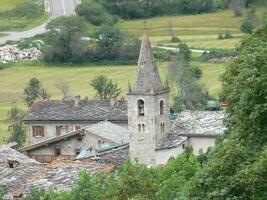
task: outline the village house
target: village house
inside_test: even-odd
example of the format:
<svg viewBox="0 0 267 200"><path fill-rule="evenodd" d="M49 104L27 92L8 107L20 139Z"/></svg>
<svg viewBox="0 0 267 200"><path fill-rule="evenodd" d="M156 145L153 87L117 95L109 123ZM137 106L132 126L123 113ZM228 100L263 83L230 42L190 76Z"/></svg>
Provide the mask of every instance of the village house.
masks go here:
<svg viewBox="0 0 267 200"><path fill-rule="evenodd" d="M79 96L70 101L41 101L35 102L23 121L28 125L30 145L24 149L27 154L42 162L50 162L60 155L70 159L91 160L102 159L104 157L114 158L107 155L119 155L114 152L124 152L121 161L129 157L147 165L154 166L161 164L165 164L170 157L180 155L184 150L186 145L191 145L195 154L202 150L205 152L208 148L215 145L215 140L224 133L225 129L223 122L224 117L224 113L219 111L184 111L179 114L175 122L171 123L170 118L169 95L170 91L168 85L162 84L148 35L145 33L142 41L138 63L135 85L133 88L129 87L128 97L127 101L119 101L113 100L109 101L81 100Z"/></svg>

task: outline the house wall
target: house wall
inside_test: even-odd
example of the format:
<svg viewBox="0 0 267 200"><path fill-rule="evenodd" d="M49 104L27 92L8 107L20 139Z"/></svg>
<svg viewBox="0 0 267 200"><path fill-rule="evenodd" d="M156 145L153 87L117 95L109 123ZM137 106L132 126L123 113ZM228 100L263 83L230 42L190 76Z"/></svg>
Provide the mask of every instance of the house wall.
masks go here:
<svg viewBox="0 0 267 200"><path fill-rule="evenodd" d="M200 149L202 149L204 153L205 152L207 151L208 147L212 147L216 145L215 144L216 138L212 137L189 137L188 140L188 144L192 146L193 150L193 153L196 155L198 155Z"/></svg>
<svg viewBox="0 0 267 200"><path fill-rule="evenodd" d="M89 123L32 123L28 124L28 133L29 141L30 145L42 142L48 139L50 139L56 137L56 126L67 125L68 125L68 128L65 132L63 129L61 134L62 134L70 132L75 131L75 126L80 124L81 128L84 128L93 124L88 122ZM44 137L37 136L33 137L32 128L34 126L44 126ZM128 123L114 123L122 127L127 128L128 128Z"/></svg>
<svg viewBox="0 0 267 200"><path fill-rule="evenodd" d="M78 149L82 150L86 150L90 148L95 149L97 148L106 146L111 144L112 142L109 141L92 134L86 132L84 136L82 136L82 141L78 140L78 137L74 137L64 140L64 139L56 143L51 144L47 146L44 146L35 150L28 151L29 156L54 156L55 154L55 147L61 147L61 155L64 156L75 156L75 150ZM105 142L101 144L101 146L98 145L98 140L100 139Z"/></svg>
<svg viewBox="0 0 267 200"><path fill-rule="evenodd" d="M157 150L156 153L156 165L166 164L169 159L169 158L173 157L177 157L176 156L181 154L184 151L183 144L187 144L185 142L181 144L178 147L170 149Z"/></svg>

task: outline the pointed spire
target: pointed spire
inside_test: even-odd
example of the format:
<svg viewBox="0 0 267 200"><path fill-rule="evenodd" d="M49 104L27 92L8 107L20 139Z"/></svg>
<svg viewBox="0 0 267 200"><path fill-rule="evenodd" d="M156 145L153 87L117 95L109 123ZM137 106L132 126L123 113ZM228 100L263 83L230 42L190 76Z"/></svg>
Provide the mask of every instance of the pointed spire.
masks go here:
<svg viewBox="0 0 267 200"><path fill-rule="evenodd" d="M148 36L145 30L143 37L141 45L138 63L138 67L136 79L136 85L135 92L140 93L151 93L151 91L156 92L163 91L163 87L160 78L157 66L155 61L151 44Z"/></svg>

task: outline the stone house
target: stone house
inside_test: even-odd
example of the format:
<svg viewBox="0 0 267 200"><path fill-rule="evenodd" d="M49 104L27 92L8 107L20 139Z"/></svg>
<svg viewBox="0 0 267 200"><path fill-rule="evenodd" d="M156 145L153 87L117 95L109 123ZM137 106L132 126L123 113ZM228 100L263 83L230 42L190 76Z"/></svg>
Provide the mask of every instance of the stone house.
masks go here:
<svg viewBox="0 0 267 200"><path fill-rule="evenodd" d="M40 101L36 101L26 115L23 120L28 127L28 135L30 144L34 144L42 142L64 134L82 129L89 127L93 124L103 121L108 121L123 127L127 128L128 124L127 109L127 101L108 101L89 100L85 99L81 100L80 96L76 96L74 100L62 101L58 100Z"/></svg>

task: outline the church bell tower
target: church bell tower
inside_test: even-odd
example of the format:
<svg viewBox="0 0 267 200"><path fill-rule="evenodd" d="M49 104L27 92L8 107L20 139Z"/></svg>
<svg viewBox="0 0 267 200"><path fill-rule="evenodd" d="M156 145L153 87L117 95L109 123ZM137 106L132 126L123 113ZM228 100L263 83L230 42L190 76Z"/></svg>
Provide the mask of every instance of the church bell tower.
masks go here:
<svg viewBox="0 0 267 200"><path fill-rule="evenodd" d="M163 86L160 77L153 53L150 41L148 36L145 32L144 34L141 45L136 76L136 80L135 87L131 90L129 86L128 97L128 125L131 132L130 149L130 157L137 160L140 163L152 166L156 166L156 143L168 132L170 123L169 116L169 90L167 86Z"/></svg>

